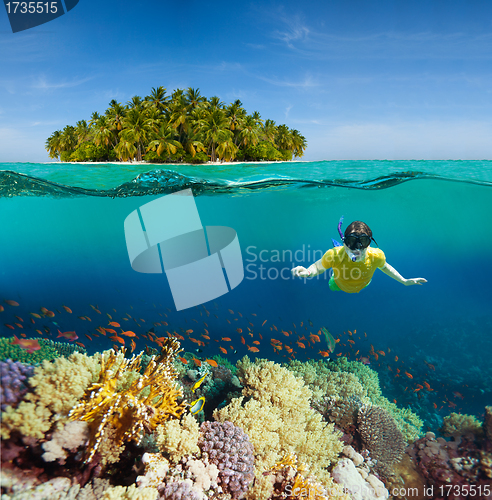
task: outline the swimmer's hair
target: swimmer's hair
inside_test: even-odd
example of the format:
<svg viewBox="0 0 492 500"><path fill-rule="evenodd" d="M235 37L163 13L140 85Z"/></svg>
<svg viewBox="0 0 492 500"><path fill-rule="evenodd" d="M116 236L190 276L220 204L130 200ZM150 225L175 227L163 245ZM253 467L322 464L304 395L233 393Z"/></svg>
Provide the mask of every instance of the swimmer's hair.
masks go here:
<svg viewBox="0 0 492 500"><path fill-rule="evenodd" d="M364 233L365 234L371 238L372 238L372 232L368 225L361 221L353 221L345 230L344 235L345 237L353 233L360 234Z"/></svg>

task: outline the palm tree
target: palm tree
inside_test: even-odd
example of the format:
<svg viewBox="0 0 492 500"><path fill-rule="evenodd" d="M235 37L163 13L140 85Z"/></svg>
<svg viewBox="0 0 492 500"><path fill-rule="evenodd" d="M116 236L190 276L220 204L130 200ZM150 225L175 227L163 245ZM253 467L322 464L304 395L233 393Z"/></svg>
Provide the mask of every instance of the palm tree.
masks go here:
<svg viewBox="0 0 492 500"><path fill-rule="evenodd" d="M91 132L90 128L87 123L86 120L81 120L76 123L75 132L76 130L77 141L77 145L79 145L84 142L89 141L91 137Z"/></svg>
<svg viewBox="0 0 492 500"><path fill-rule="evenodd" d="M94 126L94 144L98 146L99 145L105 145L109 156L109 147L112 142L113 136L113 132L111 128L110 120L105 116L101 116Z"/></svg>
<svg viewBox="0 0 492 500"><path fill-rule="evenodd" d="M142 107L130 108L123 122L123 129L120 135L120 140L125 142L118 151L122 151L130 155L133 149L127 145L131 144L135 148L134 153L136 156L137 161L142 161L142 152L149 133L152 131L146 114Z"/></svg>
<svg viewBox="0 0 492 500"><path fill-rule="evenodd" d="M301 135L299 131L297 130L292 130L291 133L292 142L293 146L293 152L295 157L302 157L307 146L307 141L305 137Z"/></svg>
<svg viewBox="0 0 492 500"><path fill-rule="evenodd" d="M188 111L191 113L200 109L203 108L204 104L206 101L205 97L201 96L200 90L189 87L187 91L185 96L188 102Z"/></svg>
<svg viewBox="0 0 492 500"><path fill-rule="evenodd" d="M153 86L150 95L145 97L144 102L144 106L148 107L152 107L156 109L161 113L164 113L165 109L166 109L169 102L169 97L166 96L166 89L161 86L154 88Z"/></svg>
<svg viewBox="0 0 492 500"><path fill-rule="evenodd" d="M60 138L60 145L61 151L69 151L74 150L77 144L77 140L76 131L75 127L71 126L65 126Z"/></svg>
<svg viewBox="0 0 492 500"><path fill-rule="evenodd" d="M258 144L260 136L260 129L257 122L253 116L246 116L242 124L242 129L239 135L241 141L241 145L246 146L253 146Z"/></svg>
<svg viewBox="0 0 492 500"><path fill-rule="evenodd" d="M126 108L120 103L113 99L110 103L110 107L106 111L105 113L109 120L111 128L117 137L118 132L122 130L122 121L126 113Z"/></svg>
<svg viewBox="0 0 492 500"><path fill-rule="evenodd" d="M293 151L293 146L292 137L288 128L285 124L277 126L277 133L275 139L275 145L280 149Z"/></svg>
<svg viewBox="0 0 492 500"><path fill-rule="evenodd" d="M274 120L267 119L264 124L263 127L263 135L264 139L274 143L276 134L277 134L277 128Z"/></svg>
<svg viewBox="0 0 492 500"><path fill-rule="evenodd" d="M175 129L168 123L164 124L163 122L157 132L153 134L153 140L149 143L147 151L151 150L156 151L157 148L157 153L160 157L164 151L169 155L176 153L178 149L183 147L180 142L176 140L177 133Z"/></svg>
<svg viewBox="0 0 492 500"><path fill-rule="evenodd" d="M45 147L47 149L49 157L53 159L58 157L61 151L61 143L62 131L56 131L47 139Z"/></svg>
<svg viewBox="0 0 492 500"><path fill-rule="evenodd" d="M228 126L228 120L223 111L219 109L213 109L197 122L197 129L203 139L203 143L208 147L208 151L210 151L211 161L215 162L217 158L216 155L216 148L221 143L233 140L232 139L233 135Z"/></svg>
<svg viewBox="0 0 492 500"><path fill-rule="evenodd" d="M133 109L139 109L143 108L144 103L141 97L136 95L132 97L130 101L127 102L127 104L128 108Z"/></svg>

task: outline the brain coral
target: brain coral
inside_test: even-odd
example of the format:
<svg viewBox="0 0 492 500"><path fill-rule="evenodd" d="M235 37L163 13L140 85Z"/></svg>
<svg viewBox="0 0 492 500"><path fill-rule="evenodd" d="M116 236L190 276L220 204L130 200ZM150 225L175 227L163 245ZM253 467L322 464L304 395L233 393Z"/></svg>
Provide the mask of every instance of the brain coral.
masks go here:
<svg viewBox="0 0 492 500"><path fill-rule="evenodd" d="M405 441L402 434L397 427L395 421L389 413L381 407L367 405L361 407L358 414L358 423L360 436L365 446L371 453L371 458L377 460L376 470L389 475L392 473L392 466L402 458L406 445Z"/></svg>
<svg viewBox="0 0 492 500"><path fill-rule="evenodd" d="M238 499L243 497L254 477L254 464L253 447L247 436L242 429L236 427L230 422L207 422L202 423L200 430L202 434L199 445L202 451L208 453L210 463L217 465L219 472L219 481L224 491L231 494L232 498Z"/></svg>
<svg viewBox="0 0 492 500"><path fill-rule="evenodd" d="M242 428L248 435L254 447L255 453L255 485L247 494L247 499L268 498L272 492L273 486L271 480L262 474L281 460L284 455L293 452L305 463L324 485L329 487L332 482L325 468L337 458L343 447L339 438L341 434L334 430L333 424L326 424L319 413L313 410L310 405L311 391L302 380L287 369L272 361L258 360L253 364L247 356L237 363L238 370L237 374L243 385L242 397L234 398L228 406L214 412L214 418L222 422L231 421L234 425Z"/></svg>

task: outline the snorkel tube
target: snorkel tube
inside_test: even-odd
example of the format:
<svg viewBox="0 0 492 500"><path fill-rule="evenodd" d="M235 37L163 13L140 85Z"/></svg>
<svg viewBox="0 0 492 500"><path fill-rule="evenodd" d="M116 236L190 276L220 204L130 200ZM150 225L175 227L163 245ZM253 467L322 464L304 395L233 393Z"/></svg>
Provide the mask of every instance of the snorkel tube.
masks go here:
<svg viewBox="0 0 492 500"><path fill-rule="evenodd" d="M343 222L344 216L342 216L339 221L337 229L339 234L342 241L343 242L344 241L344 237L341 228ZM346 250L350 259L354 262L356 261L358 256L354 255L348 247L345 247ZM340 244L336 241L332 239L334 246L342 246L342 244Z"/></svg>

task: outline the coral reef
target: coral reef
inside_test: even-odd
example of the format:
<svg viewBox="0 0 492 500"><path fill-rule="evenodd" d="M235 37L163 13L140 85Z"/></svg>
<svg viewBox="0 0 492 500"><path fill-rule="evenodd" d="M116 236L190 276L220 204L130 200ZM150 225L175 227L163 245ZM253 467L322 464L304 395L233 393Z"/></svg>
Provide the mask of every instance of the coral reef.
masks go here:
<svg viewBox="0 0 492 500"><path fill-rule="evenodd" d="M237 363L238 370L237 374L243 385L242 397L234 398L225 408L214 411L214 418L222 422L229 421L246 432L254 447L255 457L255 474L256 480L254 486L247 494L247 498L266 498L271 494L273 486L270 480L262 475L285 455L294 452L310 468L312 473L316 475L323 485L328 487L333 483L325 469L338 457L343 445L339 438L341 434L334 430L333 424L326 424L319 413L312 409L309 403L312 393L302 380L287 369L274 362L261 359L252 364L247 356Z"/></svg>
<svg viewBox="0 0 492 500"><path fill-rule="evenodd" d="M238 499L243 497L254 477L254 464L253 447L247 436L242 429L236 427L230 422L205 422L201 425L200 430L202 434L199 444L202 451L207 453L209 462L216 465L219 470L219 476L218 481L224 491L231 494L233 499Z"/></svg>
<svg viewBox="0 0 492 500"><path fill-rule="evenodd" d="M76 452L79 446L85 444L89 437L89 429L87 423L78 421L73 421L65 424L64 428L55 430L51 440L43 443L42 448L46 451L41 457L47 462L58 460L62 464L63 464L68 455L67 451Z"/></svg>
<svg viewBox="0 0 492 500"><path fill-rule="evenodd" d="M331 498L339 500L350 500L350 496L344 493L342 486L334 484L328 489L311 476L306 477L307 471L306 465L298 462L297 456L293 453L289 453L280 461L263 474L272 482L272 492L268 500L282 500L286 498L293 500L299 499L318 500L326 500Z"/></svg>
<svg viewBox="0 0 492 500"><path fill-rule="evenodd" d="M160 424L173 417L178 419L187 407L185 402L178 403L177 399L183 396L175 381L176 375L173 364L174 358L179 351L180 344L174 339L166 339L162 344L162 351L158 357L152 356L142 375L138 378L131 377L131 382L121 392L117 391L118 380L125 376L126 372L139 372L142 353L129 359L123 358L126 351L123 347L119 352L111 351L107 359L104 354L100 356L101 370L98 380L89 386L80 402L75 405L69 414L70 419L88 421L90 429L90 437L86 462L91 461L98 449L107 426L111 425L115 428L114 445L119 446L125 441L133 440L140 442L144 431L151 432Z"/></svg>
<svg viewBox="0 0 492 500"><path fill-rule="evenodd" d="M384 483L375 476L371 474L365 474L365 478L356 467L353 461L348 458L342 458L332 470L332 475L335 481L344 487L344 490L350 494L352 500L386 500L389 496L389 492L385 487Z"/></svg>
<svg viewBox="0 0 492 500"><path fill-rule="evenodd" d="M49 339L39 339L39 344L42 345L54 348L58 353L61 356L69 357L72 354L76 352L83 354L87 354L87 350L85 348L78 345L74 343L62 342L56 342Z"/></svg>
<svg viewBox="0 0 492 500"><path fill-rule="evenodd" d="M183 456L195 454L199 452L198 441L200 434L200 429L197 421L194 416L190 414L186 414L181 420L174 419L157 426L155 433L155 441L159 449L171 462L176 463L180 461Z"/></svg>
<svg viewBox="0 0 492 500"><path fill-rule="evenodd" d="M482 437L484 433L482 426L482 424L475 416L459 414L454 412L444 418L442 426L439 430L444 436L457 436L471 433L476 435L478 437Z"/></svg>
<svg viewBox="0 0 492 500"><path fill-rule="evenodd" d="M52 361L60 356L59 352L47 342L43 342L43 339L25 339L28 340L38 340L41 347L41 349L31 353L17 345L12 345L13 337L0 338L0 361L4 361L8 359L15 361L19 361L28 364L35 364L40 363L45 360Z"/></svg>
<svg viewBox="0 0 492 500"><path fill-rule="evenodd" d="M0 397L1 411L5 411L8 405L15 407L27 392L29 388L26 382L28 378L32 376L35 368L30 365L26 365L18 361L12 361L10 358L5 361L0 361Z"/></svg>
<svg viewBox="0 0 492 500"><path fill-rule="evenodd" d="M362 406L359 411L358 416L358 429L363 443L365 447L370 453L373 460L377 460L376 470L386 475L391 475L393 465L401 459L406 446L403 436L391 415L385 409L375 406Z"/></svg>
<svg viewBox="0 0 492 500"><path fill-rule="evenodd" d="M29 379L29 383L33 390L26 395L16 408L9 407L2 413L1 434L2 439L8 439L14 431L24 436L42 439L44 435L54 424L63 425L67 420L68 413L83 395L86 389L93 381L100 369L100 365L97 360L75 352L68 358L60 357L51 362L45 360L40 366L35 367L33 376Z"/></svg>
<svg viewBox="0 0 492 500"><path fill-rule="evenodd" d="M407 451L417 464L422 474L440 495L453 493L453 498L457 500L464 499L473 496L477 498L488 498L492 490L492 462L491 443L487 440L477 440L475 435L470 433L462 436L455 435L453 440L448 441L443 438L436 438L434 433L428 432L425 436L415 442L411 448ZM474 486L475 493L470 493L470 486ZM487 495L483 494L486 486L489 492Z"/></svg>

